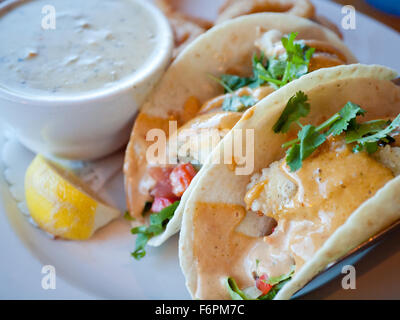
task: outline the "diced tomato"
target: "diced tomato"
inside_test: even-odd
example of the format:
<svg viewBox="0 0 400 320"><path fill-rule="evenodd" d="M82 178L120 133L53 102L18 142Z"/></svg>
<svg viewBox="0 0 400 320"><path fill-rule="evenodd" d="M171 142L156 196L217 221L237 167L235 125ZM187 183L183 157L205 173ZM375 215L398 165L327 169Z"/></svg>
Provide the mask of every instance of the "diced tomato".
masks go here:
<svg viewBox="0 0 400 320"><path fill-rule="evenodd" d="M177 199L178 198L172 198L156 197L152 205L151 210L153 212L159 212L163 209L169 206L174 203Z"/></svg>
<svg viewBox="0 0 400 320"><path fill-rule="evenodd" d="M148 168L150 176L155 180L157 181L162 180L168 180L171 172L174 168L173 166L162 167L154 166L155 167L150 167Z"/></svg>
<svg viewBox="0 0 400 320"><path fill-rule="evenodd" d="M170 175L170 181L172 186L172 190L175 195L179 197L183 196L182 195L186 190L190 184L193 178L196 174L197 173L193 166L189 163L184 163L186 164L180 164L172 170L172 171Z"/></svg>
<svg viewBox="0 0 400 320"><path fill-rule="evenodd" d="M271 285L267 283L268 279L268 276L265 274L263 274L263 275L258 278L257 277L256 283L256 287L261 291L263 295L267 294L272 288L272 285Z"/></svg>
<svg viewBox="0 0 400 320"><path fill-rule="evenodd" d="M166 198L175 197L175 195L172 190L172 187L170 183L166 183L162 181L161 182L157 182L154 188L151 190L150 195L154 197L161 197Z"/></svg>
<svg viewBox="0 0 400 320"><path fill-rule="evenodd" d="M173 169L172 167L152 167L149 172L151 176L156 182L155 186L151 189L150 194L152 196L156 198L158 197L167 198L175 198L175 195L174 195L169 177Z"/></svg>

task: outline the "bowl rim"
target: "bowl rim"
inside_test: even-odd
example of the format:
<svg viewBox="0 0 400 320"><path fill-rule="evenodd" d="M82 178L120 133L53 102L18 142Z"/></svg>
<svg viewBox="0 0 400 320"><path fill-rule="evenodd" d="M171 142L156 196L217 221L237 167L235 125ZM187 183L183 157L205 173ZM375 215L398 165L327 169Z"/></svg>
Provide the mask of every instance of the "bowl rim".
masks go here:
<svg viewBox="0 0 400 320"><path fill-rule="evenodd" d="M23 103L24 104L56 107L54 103L63 103L67 104L91 102L101 99L105 99L128 92L147 80L157 72L165 72L159 70L167 65L171 58L173 47L173 33L167 17L152 3L148 1L138 0L129 0L142 6L152 17L157 26L156 30L158 41L156 46L151 54L151 59L149 59L133 73L123 78L107 88L100 88L76 93L52 95L48 94L41 94L39 90L31 94L16 90L6 88L0 84L0 100L4 100ZM5 10L5 15L8 10L33 0L10 0L0 5L0 11Z"/></svg>

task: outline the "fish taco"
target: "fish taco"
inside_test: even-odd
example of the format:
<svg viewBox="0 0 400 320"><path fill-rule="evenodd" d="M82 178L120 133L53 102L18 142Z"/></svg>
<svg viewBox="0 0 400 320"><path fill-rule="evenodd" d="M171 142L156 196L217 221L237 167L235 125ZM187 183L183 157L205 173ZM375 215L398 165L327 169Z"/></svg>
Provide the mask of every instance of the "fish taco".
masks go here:
<svg viewBox="0 0 400 320"><path fill-rule="evenodd" d="M127 148L124 169L126 193L129 215L135 221L132 233L137 234L136 247L133 256L138 259L144 256L146 243L157 246L179 231L184 204L193 186L202 174L200 169L212 150L241 117L245 111L270 94L285 86L292 81L318 69L357 62L355 58L339 38L331 31L311 21L287 14L273 13L261 13L237 18L218 25L199 37L182 52L171 65L162 79L144 105L135 122L130 141ZM154 148L156 144L162 142L166 145L165 150ZM165 138L158 134L165 133Z"/></svg>
<svg viewBox="0 0 400 320"><path fill-rule="evenodd" d="M193 188L185 207L179 243L179 256L187 287L194 299L252 299L257 300L288 299L326 267L377 233L400 219L400 138L400 89L392 80L398 75L392 70L381 66L353 64L318 70L290 83L269 95L247 112L214 150L202 169L202 174ZM237 174L236 168L221 161L226 146L236 143L234 131L253 129L254 168L250 174ZM221 160L219 164L210 162L213 157ZM243 145L247 143L244 138L240 138Z"/></svg>

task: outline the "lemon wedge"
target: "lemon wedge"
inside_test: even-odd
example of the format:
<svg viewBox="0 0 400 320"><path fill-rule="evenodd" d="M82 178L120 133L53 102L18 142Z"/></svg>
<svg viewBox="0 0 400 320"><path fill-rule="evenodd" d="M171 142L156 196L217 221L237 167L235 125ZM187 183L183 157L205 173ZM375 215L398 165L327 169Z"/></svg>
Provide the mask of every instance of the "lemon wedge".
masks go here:
<svg viewBox="0 0 400 320"><path fill-rule="evenodd" d="M105 204L94 195L78 178L75 174L59 165L48 160L38 154L28 168L25 177L25 190L26 202L32 218L41 228L51 234L65 239L78 240L84 240L90 238L96 230L107 224L112 220L120 215L119 211Z"/></svg>

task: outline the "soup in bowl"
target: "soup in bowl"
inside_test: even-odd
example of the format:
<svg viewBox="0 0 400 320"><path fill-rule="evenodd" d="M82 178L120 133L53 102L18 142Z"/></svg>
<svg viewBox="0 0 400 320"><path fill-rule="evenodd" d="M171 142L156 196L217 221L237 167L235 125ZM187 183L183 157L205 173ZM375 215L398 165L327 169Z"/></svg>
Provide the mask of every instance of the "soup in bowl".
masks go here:
<svg viewBox="0 0 400 320"><path fill-rule="evenodd" d="M95 159L106 155L120 148L126 143L130 133L133 117L146 97L163 73L170 60L173 38L168 22L159 10L147 1L139 0L21 0L17 1L6 1L0 5L0 55L0 116L26 147L38 153L72 159Z"/></svg>

